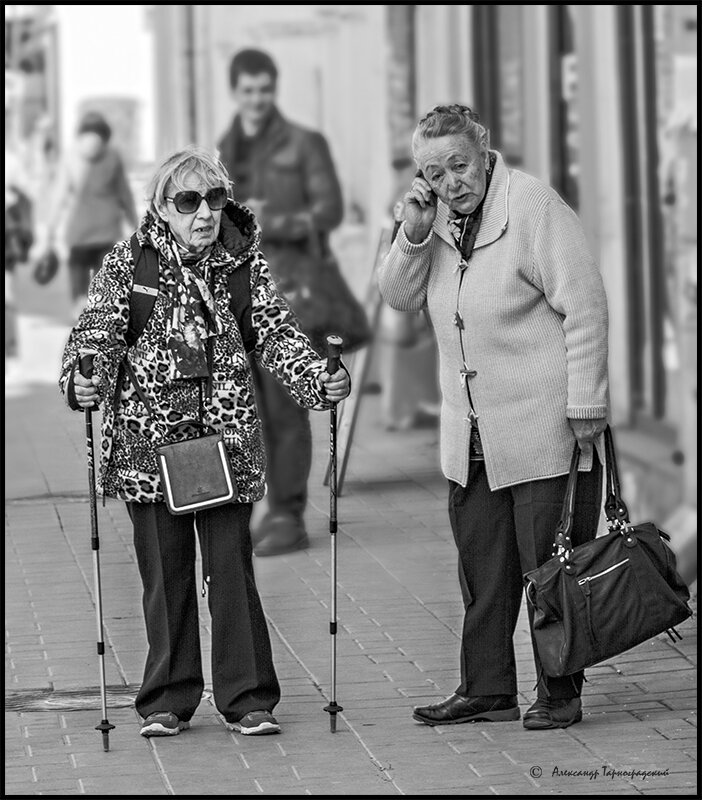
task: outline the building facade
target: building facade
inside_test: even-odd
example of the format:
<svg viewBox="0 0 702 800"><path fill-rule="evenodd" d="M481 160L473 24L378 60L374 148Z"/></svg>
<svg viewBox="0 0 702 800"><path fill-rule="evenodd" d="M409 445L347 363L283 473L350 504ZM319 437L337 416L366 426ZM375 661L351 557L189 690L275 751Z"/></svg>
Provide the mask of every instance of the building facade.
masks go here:
<svg viewBox="0 0 702 800"><path fill-rule="evenodd" d="M508 162L549 182L579 214L604 277L610 308L611 419L616 429L625 496L634 520L652 519L668 529L679 552L696 546L697 505L697 5L158 5L142 7L153 50L154 158L192 141L213 147L234 113L228 85L228 65L232 54L245 45L269 50L280 67L279 96L281 111L297 121L318 128L328 137L344 190L347 223L362 228L370 257L394 202L413 172L407 141L416 118L437 103L462 102L475 107Z"/></svg>

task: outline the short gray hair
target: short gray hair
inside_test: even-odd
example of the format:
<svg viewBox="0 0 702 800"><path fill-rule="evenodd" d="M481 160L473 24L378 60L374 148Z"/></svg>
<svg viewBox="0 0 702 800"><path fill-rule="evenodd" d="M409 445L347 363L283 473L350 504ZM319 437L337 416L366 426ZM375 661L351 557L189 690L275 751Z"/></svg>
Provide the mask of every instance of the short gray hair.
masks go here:
<svg viewBox="0 0 702 800"><path fill-rule="evenodd" d="M213 153L197 145L191 145L167 157L157 169L149 184L147 191L147 200L152 213L157 215L159 206L165 205L165 196L166 188L170 182L176 191L187 189L184 182L187 175L194 173L203 180L207 189L225 186L228 190L232 187L232 182L224 165Z"/></svg>
<svg viewBox="0 0 702 800"><path fill-rule="evenodd" d="M470 107L459 104L451 104L449 105L439 105L427 113L418 123L412 136L412 151L414 155L420 141L451 135L464 135L477 147L489 148L489 132L480 122L478 114Z"/></svg>

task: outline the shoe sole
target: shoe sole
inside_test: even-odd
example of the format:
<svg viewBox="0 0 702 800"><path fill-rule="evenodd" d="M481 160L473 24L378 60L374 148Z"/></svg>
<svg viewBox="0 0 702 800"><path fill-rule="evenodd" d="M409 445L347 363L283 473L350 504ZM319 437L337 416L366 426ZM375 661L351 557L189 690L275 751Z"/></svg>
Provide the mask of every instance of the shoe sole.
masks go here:
<svg viewBox="0 0 702 800"><path fill-rule="evenodd" d="M435 726L457 724L472 722L481 722L514 721L520 719L520 712L519 708L489 711L458 718L453 720L437 721L427 719L416 713L413 713L413 719L430 726Z"/></svg>
<svg viewBox="0 0 702 800"><path fill-rule="evenodd" d="M579 711L574 718L560 722L555 720L550 721L546 720L529 718L525 718L523 722L524 728L528 730L541 730L565 728L582 721L582 711Z"/></svg>
<svg viewBox="0 0 702 800"><path fill-rule="evenodd" d="M140 735L147 737L155 737L174 736L179 734L183 730L187 730L190 726L190 722L180 722L177 728L168 728L158 723L153 723L148 726L144 727L140 730Z"/></svg>
<svg viewBox="0 0 702 800"><path fill-rule="evenodd" d="M227 727L231 730L235 731L243 735L261 735L279 733L281 729L279 725L268 722L264 722L254 728L249 728L243 727L238 723L227 723Z"/></svg>

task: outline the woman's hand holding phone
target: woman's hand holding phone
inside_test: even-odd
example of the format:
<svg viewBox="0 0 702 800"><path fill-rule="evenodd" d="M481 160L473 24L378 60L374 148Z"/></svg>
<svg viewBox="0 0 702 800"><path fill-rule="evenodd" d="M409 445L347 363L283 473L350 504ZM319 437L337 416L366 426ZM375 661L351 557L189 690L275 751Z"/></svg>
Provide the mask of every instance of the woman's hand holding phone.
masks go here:
<svg viewBox="0 0 702 800"><path fill-rule="evenodd" d="M405 196L405 206L404 210L405 220L405 234L411 243L417 244L425 240L430 231L436 216L437 206L437 196L420 171L414 178L410 189Z"/></svg>

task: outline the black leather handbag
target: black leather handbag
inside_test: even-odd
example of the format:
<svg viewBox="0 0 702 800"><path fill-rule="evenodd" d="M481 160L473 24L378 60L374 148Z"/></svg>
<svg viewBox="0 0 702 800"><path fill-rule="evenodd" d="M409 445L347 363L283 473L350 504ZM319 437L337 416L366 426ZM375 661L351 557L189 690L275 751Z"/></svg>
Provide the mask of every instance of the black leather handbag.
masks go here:
<svg viewBox="0 0 702 800"><path fill-rule="evenodd" d="M690 617L689 590L678 573L675 555L666 543L671 537L650 522L633 525L621 494L612 432L609 425L604 433L606 460L606 498L604 506L609 532L573 549L570 541L580 449L575 445L561 518L556 531L553 558L524 575L527 601L533 609L533 634L540 660L547 676L558 677L574 673L615 656L665 631L673 639L681 637L674 627Z"/></svg>
<svg viewBox="0 0 702 800"><path fill-rule="evenodd" d="M233 502L237 499L237 487L222 434L195 420L185 420L170 427L166 437L172 437L188 427L199 430L199 435L170 442L157 447L156 451L164 499L171 514L178 515L206 509Z"/></svg>

